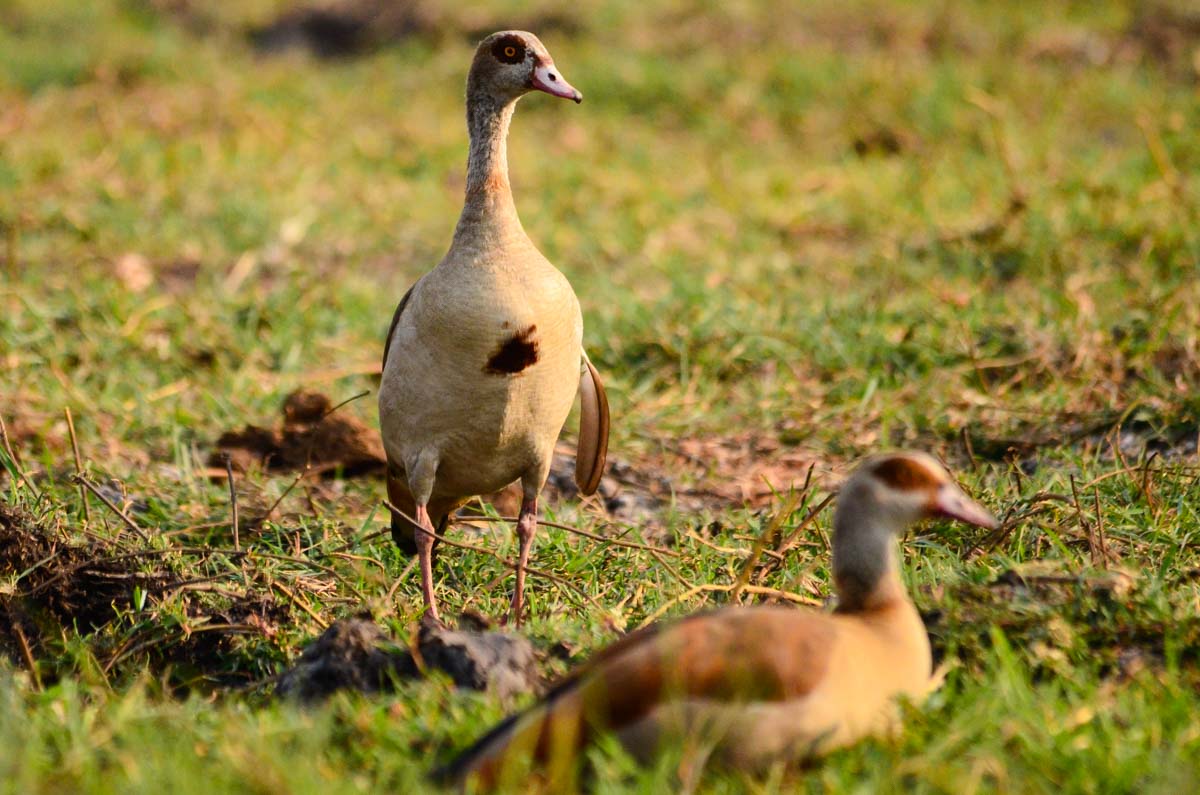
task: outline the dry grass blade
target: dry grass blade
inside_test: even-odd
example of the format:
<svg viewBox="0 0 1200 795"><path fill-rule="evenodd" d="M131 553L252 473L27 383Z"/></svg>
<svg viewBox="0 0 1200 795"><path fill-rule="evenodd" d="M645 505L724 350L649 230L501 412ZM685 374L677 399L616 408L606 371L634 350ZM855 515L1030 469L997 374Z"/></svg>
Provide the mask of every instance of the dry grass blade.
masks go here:
<svg viewBox="0 0 1200 795"><path fill-rule="evenodd" d="M76 474L73 479L93 494L124 522L127 527L131 530L145 543L150 543L149 537L137 523L102 493L97 486L93 483L83 474Z"/></svg>
<svg viewBox="0 0 1200 795"><path fill-rule="evenodd" d="M40 668L33 654L28 640L18 620L10 613L9 618L21 652L23 659L32 678L37 691L42 691L43 685L40 674Z"/></svg>
<svg viewBox="0 0 1200 795"><path fill-rule="evenodd" d="M776 542L782 524L792 513L800 502L805 496L805 492L796 492L789 496L783 505L776 513L759 538L754 544L735 582L731 588L730 601L737 601L748 583L756 567L764 549Z"/></svg>
<svg viewBox="0 0 1200 795"><path fill-rule="evenodd" d="M68 428L74 459L76 475L83 475L83 464L72 414L70 407L66 406L63 411ZM90 524L90 508L85 487L81 483L79 489L85 525Z"/></svg>
<svg viewBox="0 0 1200 795"><path fill-rule="evenodd" d="M239 509L232 465L232 460L230 456L226 454L225 461L231 511L231 522L232 536L235 550L240 551Z"/></svg>
<svg viewBox="0 0 1200 795"><path fill-rule="evenodd" d="M40 496L40 492L30 479L25 471L21 461L12 446L8 430L2 415L0 415L0 442L13 469L13 473L19 483L30 490L36 496Z"/></svg>
<svg viewBox="0 0 1200 795"><path fill-rule="evenodd" d="M330 625L316 613L308 603L276 580L272 580L269 585L307 614L323 631Z"/></svg>
<svg viewBox="0 0 1200 795"><path fill-rule="evenodd" d="M671 557L680 557L680 552L642 543L626 541L619 538L604 536L560 523L543 520L538 520L538 525L563 530L569 533L593 540L602 544L639 550ZM488 523L498 521L515 524L518 517L503 516L493 517L483 516L457 517L453 523L457 524Z"/></svg>
<svg viewBox="0 0 1200 795"><path fill-rule="evenodd" d="M836 497L836 494L829 494L810 510L801 521L776 549L779 553L784 554L792 548L796 543L797 538L800 536Z"/></svg>

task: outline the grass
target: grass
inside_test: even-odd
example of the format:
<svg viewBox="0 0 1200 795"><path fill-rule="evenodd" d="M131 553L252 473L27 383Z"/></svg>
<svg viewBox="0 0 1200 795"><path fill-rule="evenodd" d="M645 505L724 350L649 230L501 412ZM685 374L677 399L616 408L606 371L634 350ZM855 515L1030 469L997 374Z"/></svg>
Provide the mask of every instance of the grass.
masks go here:
<svg viewBox="0 0 1200 795"><path fill-rule="evenodd" d="M535 562L589 595L533 579L531 635L542 648L565 639L576 660L663 609L675 615L727 599L720 591L679 600L691 583L732 583L744 554L803 479L807 460L816 461L810 506L861 456L894 445L926 448L948 459L967 488L1008 520L999 537L934 524L905 541L906 576L948 666L947 683L898 738L862 743L811 768L754 780L711 772L702 791L1188 792L1200 779L1197 439L1200 402L1199 44L1183 4L1046 2L1018 8L988 4L732 3L715 10L676 1L582 0L565 9L495 0L472 12L432 11L415 36L346 59L324 60L299 51L256 55L244 32L273 20L283 3L7 1L0 6L0 404L20 465L2 452L4 501L30 518L55 557L142 550L126 581L89 573L97 626L48 609L29 625L23 654L11 605L28 606L43 556L0 580L8 616L0 649L0 789L12 791L416 791L421 773L509 708L436 679L375 698L340 696L318 710L271 702L267 684L329 620L367 609L402 637L421 609L416 580L386 538L377 477L303 481L255 471L237 480L247 555L234 555L227 487L206 477L205 458L224 429L273 423L283 397L298 386L322 390L336 402L369 388L395 301L444 252L461 200L466 141L460 101L472 30L530 25L587 100L579 107L534 96L521 104L509 148L517 200L530 237L572 280L584 309L588 350L608 382L615 418L612 449L637 486L668 479L667 499L620 530L679 552L678 559L600 545L551 528L539 536ZM502 613L509 590L502 562L459 550L439 573L445 609ZM754 583L819 599L829 594L824 512L785 562L759 568ZM144 545L94 498L85 517L64 409L72 411L84 468L94 482L120 481L151 541ZM599 792L657 791L678 785L679 755L640 773L609 748L596 755ZM551 503L549 518L600 533L613 532L603 516L570 500ZM375 427L372 398L339 410ZM511 556L513 541L499 530L479 542Z"/></svg>

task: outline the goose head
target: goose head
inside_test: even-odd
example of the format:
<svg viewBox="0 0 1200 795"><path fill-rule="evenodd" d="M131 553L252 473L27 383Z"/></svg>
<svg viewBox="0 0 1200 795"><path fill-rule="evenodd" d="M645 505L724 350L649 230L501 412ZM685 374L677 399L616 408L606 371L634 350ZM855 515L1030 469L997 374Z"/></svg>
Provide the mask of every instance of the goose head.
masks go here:
<svg viewBox="0 0 1200 795"><path fill-rule="evenodd" d="M900 452L877 457L865 462L846 482L840 492L838 513L849 519L846 514L857 514L861 521L868 520L899 535L912 523L929 518L944 517L987 528L994 528L998 525L991 513L970 498L958 487L944 467L929 455L918 452Z"/></svg>
<svg viewBox="0 0 1200 795"><path fill-rule="evenodd" d="M856 612L906 599L900 578L895 539L913 523L923 519L941 516L988 528L997 527L996 520L988 511L965 494L936 460L922 453L901 452L870 459L858 468L845 483L839 493L832 540L834 577L839 595L839 610Z"/></svg>
<svg viewBox="0 0 1200 795"><path fill-rule="evenodd" d="M478 45L468 78L468 98L473 99L484 95L501 104L507 104L532 91L540 91L580 103L583 95L568 83L556 66L547 49L534 34L523 31L509 30L491 34Z"/></svg>

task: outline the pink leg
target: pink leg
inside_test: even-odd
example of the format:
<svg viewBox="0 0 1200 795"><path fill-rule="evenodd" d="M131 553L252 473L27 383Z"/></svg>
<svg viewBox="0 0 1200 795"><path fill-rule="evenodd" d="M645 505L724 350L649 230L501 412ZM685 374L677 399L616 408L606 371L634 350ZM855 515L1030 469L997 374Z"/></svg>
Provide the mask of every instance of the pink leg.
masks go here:
<svg viewBox="0 0 1200 795"><path fill-rule="evenodd" d="M523 499L515 530L520 545L515 588L511 606L511 617L517 628L522 624L523 601L523 593L527 566L531 548L537 528L537 497Z"/></svg>
<svg viewBox="0 0 1200 795"><path fill-rule="evenodd" d="M432 553L434 544L433 527L425 505L416 505L416 517L418 526L414 534L417 549L423 598L429 615L434 619L440 621L433 588Z"/></svg>

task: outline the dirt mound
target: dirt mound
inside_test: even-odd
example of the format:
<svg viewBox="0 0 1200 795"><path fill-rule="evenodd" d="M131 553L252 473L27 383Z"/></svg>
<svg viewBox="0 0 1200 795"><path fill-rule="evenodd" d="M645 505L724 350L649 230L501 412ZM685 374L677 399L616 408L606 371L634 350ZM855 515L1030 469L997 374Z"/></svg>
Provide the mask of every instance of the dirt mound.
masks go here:
<svg viewBox="0 0 1200 795"><path fill-rule="evenodd" d="M299 390L287 396L282 407L283 423L278 430L247 424L242 430L226 432L217 441L216 450L209 456L208 465L223 469L227 456L236 471L245 472L257 467L274 472L299 470L311 467L319 472L332 474L339 470L345 475L357 475L382 469L387 461L379 434L354 417L338 413L328 397L320 393Z"/></svg>
<svg viewBox="0 0 1200 795"><path fill-rule="evenodd" d="M423 670L436 669L448 674L459 687L489 691L505 699L536 690L539 681L535 654L528 640L516 634L468 629L451 630L429 622L422 622L414 649L406 649L393 643L378 626L364 617L336 621L314 642L306 648L296 666L282 675L277 682L277 694L307 702L319 701L340 690L374 693L388 690L394 681L421 677Z"/></svg>
<svg viewBox="0 0 1200 795"><path fill-rule="evenodd" d="M34 628L36 638L49 619L66 626L77 625L82 630L99 628L113 619L116 609L128 607L135 587L150 592L161 589L172 577L166 572L146 572L139 570L137 558L129 556L109 556L98 546L67 543L52 530L21 509L0 504L0 578L15 578L18 582L12 589L0 592L0 606L12 621L21 621L25 629ZM0 624L0 629L12 634L15 628Z"/></svg>
<svg viewBox="0 0 1200 795"><path fill-rule="evenodd" d="M182 691L201 684L246 684L260 677L236 653L239 636L270 639L291 621L290 605L267 593L221 587L213 582L219 578L202 573L209 556L229 554L219 549L188 549L132 548L111 542L67 540L64 530L22 508L0 503L0 587L0 653L16 661L44 682L74 671L78 652L63 653L63 640L79 634L105 673L142 670L144 666L167 675L165 681Z"/></svg>
<svg viewBox="0 0 1200 795"><path fill-rule="evenodd" d="M506 699L524 693L536 690L539 680L533 647L525 637L511 633L468 629L451 630L423 623L418 636L418 652L425 666L445 672L459 687L478 690L486 690Z"/></svg>
<svg viewBox="0 0 1200 795"><path fill-rule="evenodd" d="M385 689L392 677L407 678L417 675L417 668L410 654L392 644L380 628L371 621L362 619L344 619L334 623L315 641L305 648L298 663L279 677L275 693L284 697L293 697L305 702L316 702L342 690L353 690L366 693L374 693Z"/></svg>

